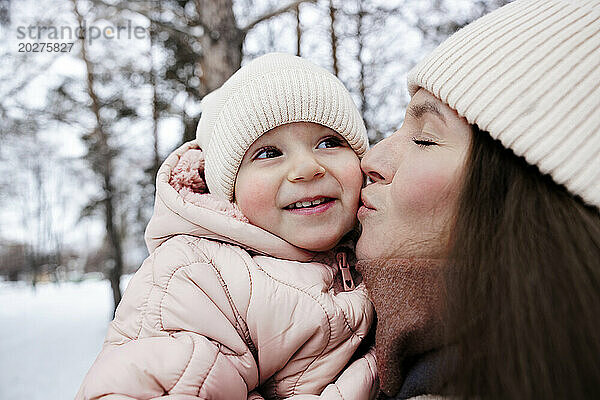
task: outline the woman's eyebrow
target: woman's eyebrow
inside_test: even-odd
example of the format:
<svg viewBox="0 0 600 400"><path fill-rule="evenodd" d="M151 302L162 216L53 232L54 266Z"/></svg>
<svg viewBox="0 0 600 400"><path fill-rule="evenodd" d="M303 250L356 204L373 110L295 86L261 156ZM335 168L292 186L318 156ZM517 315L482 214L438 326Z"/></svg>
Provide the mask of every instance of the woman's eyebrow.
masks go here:
<svg viewBox="0 0 600 400"><path fill-rule="evenodd" d="M429 101L425 101L424 103L415 104L411 105L407 111L410 115L416 119L420 119L424 114L429 113L434 115L440 119L445 125L446 123L445 118L438 107L435 103Z"/></svg>

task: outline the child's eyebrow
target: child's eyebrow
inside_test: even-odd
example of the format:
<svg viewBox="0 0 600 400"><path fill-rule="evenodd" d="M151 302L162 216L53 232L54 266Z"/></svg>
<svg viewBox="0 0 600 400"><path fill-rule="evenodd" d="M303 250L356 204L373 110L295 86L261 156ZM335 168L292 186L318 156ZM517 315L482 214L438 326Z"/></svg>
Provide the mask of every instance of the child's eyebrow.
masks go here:
<svg viewBox="0 0 600 400"><path fill-rule="evenodd" d="M424 115L428 113L432 114L442 121L446 125L446 121L444 116L438 107L435 103L429 101L425 101L424 103L415 104L411 105L407 111L410 115L416 119L420 119Z"/></svg>

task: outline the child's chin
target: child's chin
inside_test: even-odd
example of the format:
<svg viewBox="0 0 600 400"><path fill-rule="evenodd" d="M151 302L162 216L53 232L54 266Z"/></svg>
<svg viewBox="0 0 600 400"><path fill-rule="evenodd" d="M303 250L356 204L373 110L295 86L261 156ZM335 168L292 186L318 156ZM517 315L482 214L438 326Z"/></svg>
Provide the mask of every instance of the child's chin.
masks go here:
<svg viewBox="0 0 600 400"><path fill-rule="evenodd" d="M305 250L313 252L324 252L333 249L338 242L342 238L332 238L324 241L322 237L317 240L295 240L292 244Z"/></svg>

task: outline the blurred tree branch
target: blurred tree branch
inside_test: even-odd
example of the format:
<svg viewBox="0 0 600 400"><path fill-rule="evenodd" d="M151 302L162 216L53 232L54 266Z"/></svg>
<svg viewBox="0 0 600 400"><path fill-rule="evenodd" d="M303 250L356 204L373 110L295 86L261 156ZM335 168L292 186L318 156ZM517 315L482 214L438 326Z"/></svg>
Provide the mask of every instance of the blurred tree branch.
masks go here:
<svg viewBox="0 0 600 400"><path fill-rule="evenodd" d="M164 21L152 15L154 10L151 8L145 8L141 6L147 2L139 2L123 0L116 3L108 3L103 0L91 0L94 4L109 8L112 7L120 11L127 11L136 13L148 19L151 23L155 24L168 31L175 34L187 37L198 37L190 30L186 30ZM205 32L209 28L200 20L194 20L192 24L188 25L185 27L201 26ZM181 19L185 18L183 16L179 15L177 15Z"/></svg>
<svg viewBox="0 0 600 400"><path fill-rule="evenodd" d="M261 16L252 21L245 26L241 28L241 31L245 33L252 29L258 24L277 16L288 12L293 11L302 3L316 3L317 0L298 0L289 4L278 9L276 9Z"/></svg>

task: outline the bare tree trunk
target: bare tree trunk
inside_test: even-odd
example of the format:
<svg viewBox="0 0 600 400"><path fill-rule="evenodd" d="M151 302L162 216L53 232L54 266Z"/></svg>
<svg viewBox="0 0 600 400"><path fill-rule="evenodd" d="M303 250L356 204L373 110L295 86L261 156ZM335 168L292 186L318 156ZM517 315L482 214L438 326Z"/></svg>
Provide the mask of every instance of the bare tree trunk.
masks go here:
<svg viewBox="0 0 600 400"><path fill-rule="evenodd" d="M151 62L150 73L150 83L153 90L152 107L153 129L153 162L151 170L152 170L153 184L153 199L156 195L156 176L160 165L159 142L158 131L159 113L157 81L157 74L155 68L155 61L153 52L156 44L157 26L156 22L151 22L150 35L150 47L149 54ZM160 15L161 9L161 4L159 0L158 11Z"/></svg>
<svg viewBox="0 0 600 400"><path fill-rule="evenodd" d="M252 29L258 24L283 13L292 11L302 2L313 2L317 0L298 0L278 9L269 12L250 22L247 26L239 28L235 19L232 0L195 0L196 9L200 17L199 24L203 27L205 32L200 38L202 53L197 66L200 75L201 87L200 92L203 96L219 87L236 71L240 68L243 55L243 45L247 32ZM184 141L194 140L195 136L195 125L187 123L184 118L185 131L184 136Z"/></svg>
<svg viewBox="0 0 600 400"><path fill-rule="evenodd" d="M302 30L300 18L300 13L299 4L295 6L296 26L296 31L297 39L296 50L296 54L299 58L301 55L301 46Z"/></svg>
<svg viewBox="0 0 600 400"><path fill-rule="evenodd" d="M51 240L54 244L55 262L57 266L63 266L65 261L64 246L64 218L51 218L52 224ZM64 190L57 191L57 197L54 204L61 210L67 210L67 201L66 194ZM60 176L62 181L67 179L62 168L60 171Z"/></svg>
<svg viewBox="0 0 600 400"><path fill-rule="evenodd" d="M369 125L367 120L365 117L367 110L366 85L365 84L365 64L363 59L364 37L363 27L365 12L363 8L362 1L358 0L359 4L359 7L357 15L357 33L356 37L358 46L358 51L357 56L360 67L359 78L359 94L361 103L360 112L365 124L367 131L369 130Z"/></svg>
<svg viewBox="0 0 600 400"><path fill-rule="evenodd" d="M94 83L93 66L89 59L87 52L85 37L81 37L81 57L84 62L86 67L87 87L88 94L92 101L92 109L96 122L96 127L93 135L97 141L97 150L98 154L93 155L93 159L98 168L97 173L99 173L103 179L103 187L105 198L103 198L105 219L105 226L109 242L112 248L112 253L114 264L109 273L109 279L113 293L114 311L121 300L120 280L123 270L123 259L121 238L114 220L115 200L114 196L115 190L112 180L112 163L113 153L108 144L108 135L104 128L100 113L100 101L94 89ZM74 11L80 27L83 27L83 17L79 12L77 6L77 0L72 0Z"/></svg>
<svg viewBox="0 0 600 400"><path fill-rule="evenodd" d="M153 88L153 154L152 175L154 183L153 186L154 188L153 195L154 198L156 194L156 184L155 182L158 170L160 166L159 142L158 129L159 115L158 104L158 97L156 83L156 79L154 70L152 70L150 82Z"/></svg>
<svg viewBox="0 0 600 400"><path fill-rule="evenodd" d="M242 56L242 46L245 35L237 26L232 6L232 0L196 0L197 11L200 15L200 21L206 30L200 39L202 50L202 56L199 61L199 68L201 72L201 80L205 94L214 90L219 87L241 66Z"/></svg>
<svg viewBox="0 0 600 400"><path fill-rule="evenodd" d="M44 218L43 207L46 200L44 183L42 180L41 166L39 160L34 160L35 165L32 170L35 178L35 183L37 187L36 228L36 234L35 242L33 245L33 258L34 262L33 269L33 285L34 287L39 278L40 268L43 263L43 234L44 230L43 226Z"/></svg>
<svg viewBox="0 0 600 400"><path fill-rule="evenodd" d="M10 23L10 0L0 0L0 25L8 26Z"/></svg>
<svg viewBox="0 0 600 400"><path fill-rule="evenodd" d="M338 41L337 36L335 30L336 10L333 3L333 0L330 0L329 5L330 20L331 26L330 24L331 44L332 50L333 68L333 72L335 76L339 75L338 61L337 54L337 47Z"/></svg>
<svg viewBox="0 0 600 400"><path fill-rule="evenodd" d="M114 192L110 173L106 173L104 176L105 180L104 183L107 194L105 201L106 225L106 229L113 249L114 264L109 274L109 278L113 294L114 305L113 316L121 299L120 280L123 270L123 260L121 239L116 226L114 223Z"/></svg>
<svg viewBox="0 0 600 400"><path fill-rule="evenodd" d="M202 50L202 54L196 66L201 83L200 94L203 96L219 87L241 66L242 56L242 47L245 35L237 26L233 10L232 0L195 0L196 9L200 17L200 24L206 32L199 38ZM185 128L183 141L189 141L195 139L195 128L188 129L189 124L185 122L186 119L184 115L184 122Z"/></svg>

